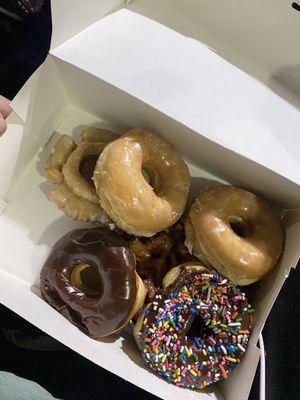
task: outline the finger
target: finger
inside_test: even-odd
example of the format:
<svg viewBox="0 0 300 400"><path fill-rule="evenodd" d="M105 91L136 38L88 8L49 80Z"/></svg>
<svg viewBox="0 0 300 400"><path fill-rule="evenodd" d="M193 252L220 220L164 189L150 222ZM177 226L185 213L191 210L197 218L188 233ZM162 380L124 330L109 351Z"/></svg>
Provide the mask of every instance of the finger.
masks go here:
<svg viewBox="0 0 300 400"><path fill-rule="evenodd" d="M5 120L0 113L0 135L1 137L6 130L7 126L7 124Z"/></svg>
<svg viewBox="0 0 300 400"><path fill-rule="evenodd" d="M12 110L12 108L10 106L10 100L0 95L0 111L4 118L7 118L11 112Z"/></svg>

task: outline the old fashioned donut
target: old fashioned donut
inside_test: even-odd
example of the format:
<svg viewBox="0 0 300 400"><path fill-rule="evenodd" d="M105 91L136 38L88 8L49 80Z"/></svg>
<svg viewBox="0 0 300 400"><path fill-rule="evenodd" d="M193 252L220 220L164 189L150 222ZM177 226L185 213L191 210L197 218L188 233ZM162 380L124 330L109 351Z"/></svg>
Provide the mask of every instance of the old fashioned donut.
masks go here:
<svg viewBox="0 0 300 400"><path fill-rule="evenodd" d="M52 183L59 184L63 183L63 176L62 169L68 158L75 149L76 148L76 144L70 136L66 135L62 135L55 146L53 152L49 156L47 160L45 169L44 174L47 180L51 181Z"/></svg>
<svg viewBox="0 0 300 400"><path fill-rule="evenodd" d="M110 142L117 139L119 136L109 130L100 128L92 127L90 127L85 129L85 130L81 132L81 139L82 141L95 142L109 143Z"/></svg>
<svg viewBox="0 0 300 400"><path fill-rule="evenodd" d="M259 197L245 190L229 186L219 186L212 188L208 188L201 191L195 200L189 212L185 222L186 238L186 244L190 251L202 261L206 266L212 266L236 284L243 285L248 285L262 278L277 262L282 250L283 242L283 237L279 219L270 207Z"/></svg>
<svg viewBox="0 0 300 400"><path fill-rule="evenodd" d="M99 200L94 186L92 180L92 176L98 158L106 145L106 143L98 142L81 142L77 147L70 155L64 165L62 170L65 182L70 189L79 197L81 197L93 203L99 204Z"/></svg>
<svg viewBox="0 0 300 400"><path fill-rule="evenodd" d="M135 258L133 254L127 247L125 242L113 231L103 228L94 228L92 229L78 229L70 232L61 238L55 245L41 272L41 279L40 284L42 297L55 309L92 338L99 339L119 330L126 325L143 304L145 297L145 289L141 280L135 270Z"/></svg>
<svg viewBox="0 0 300 400"><path fill-rule="evenodd" d="M169 382L181 387L196 388L202 388L227 377L230 371L239 364L247 346L251 329L251 323L253 310L242 292L225 278L215 271L211 271L198 264L186 263L169 271L164 280L165 293L157 295L155 301L149 304L141 314L134 328L134 335L139 348L146 363L161 377Z"/></svg>
<svg viewBox="0 0 300 400"><path fill-rule="evenodd" d="M108 219L107 214L103 211L102 207L98 204L93 203L83 198L76 196L74 193L66 184L62 183L49 192L48 197L49 200L56 204L58 208L63 210L66 215L75 220L104 223L108 223Z"/></svg>
<svg viewBox="0 0 300 400"><path fill-rule="evenodd" d="M98 128L86 128L81 135L84 140L77 146L73 139L67 135L62 136L54 148L54 151L48 158L45 170L45 177L50 181L58 185L48 195L49 200L53 202L69 216L74 219L104 223L108 223L108 217L100 205L98 197L96 193L92 177L97 160L109 140L115 139L116 135L109 131Z"/></svg>
<svg viewBox="0 0 300 400"><path fill-rule="evenodd" d="M187 167L184 162L169 144L154 133L138 129L132 129L119 139L107 145L97 162L93 178L102 207L119 228L134 235L149 237L162 230L172 225L179 219L183 212L186 204L190 183L190 177Z"/></svg>

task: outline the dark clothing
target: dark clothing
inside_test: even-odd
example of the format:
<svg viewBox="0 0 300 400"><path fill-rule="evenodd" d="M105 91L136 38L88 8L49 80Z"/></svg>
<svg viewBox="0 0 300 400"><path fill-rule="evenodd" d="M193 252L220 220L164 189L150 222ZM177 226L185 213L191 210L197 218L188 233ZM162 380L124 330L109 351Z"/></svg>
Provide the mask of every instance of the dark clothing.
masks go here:
<svg viewBox="0 0 300 400"><path fill-rule="evenodd" d="M36 13L40 12L44 2L44 0L19 0L18 3L18 4L22 9L24 11L27 13Z"/></svg>
<svg viewBox="0 0 300 400"><path fill-rule="evenodd" d="M39 13L42 9L45 0L1 0L0 3L0 7L1 7L8 11L21 17L26 15L27 14L35 14Z"/></svg>
<svg viewBox="0 0 300 400"><path fill-rule="evenodd" d="M22 14L21 8L17 6L17 1L12 1L0 0L0 6L20 17L23 20L17 20L0 12L0 94L10 99L17 93L26 81L44 60L49 50L52 30L51 21L50 0L45 0L44 4L39 14Z"/></svg>

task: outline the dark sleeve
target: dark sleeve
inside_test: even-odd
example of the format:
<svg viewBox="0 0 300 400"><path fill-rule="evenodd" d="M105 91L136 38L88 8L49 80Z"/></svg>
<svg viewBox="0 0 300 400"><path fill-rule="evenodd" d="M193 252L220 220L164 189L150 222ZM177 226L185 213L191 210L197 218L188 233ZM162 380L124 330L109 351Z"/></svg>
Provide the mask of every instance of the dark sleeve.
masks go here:
<svg viewBox="0 0 300 400"><path fill-rule="evenodd" d="M35 14L26 14L23 11L18 13L22 17L22 21L17 21L0 13L0 94L8 98L12 99L30 76L39 66L44 60L49 50L52 30L51 19L50 0L45 0L42 8L40 12ZM16 1L14 0L8 5L12 5L9 10L16 13L18 9L21 10ZM0 6L5 5L7 0L0 0ZM13 3L16 8L12 9Z"/></svg>
<svg viewBox="0 0 300 400"><path fill-rule="evenodd" d="M44 0L18 0L18 4L22 9L24 11L31 14L40 12L44 2Z"/></svg>

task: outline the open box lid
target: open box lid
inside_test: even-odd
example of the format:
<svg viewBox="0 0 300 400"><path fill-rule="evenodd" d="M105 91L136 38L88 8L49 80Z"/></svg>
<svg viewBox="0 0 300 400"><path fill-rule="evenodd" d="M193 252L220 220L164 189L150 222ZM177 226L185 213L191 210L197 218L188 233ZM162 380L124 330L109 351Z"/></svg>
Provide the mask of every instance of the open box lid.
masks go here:
<svg viewBox="0 0 300 400"><path fill-rule="evenodd" d="M52 50L68 40L105 15L122 7L127 7L162 23L181 33L204 42L215 49L225 58L232 58L232 64L243 63L245 68L250 68L250 64L261 76L268 75L280 81L296 93L300 94L299 66L300 62L300 53L296 51L300 34L299 13L293 6L293 2L267 0L263 2L256 0L249 2L241 2L237 0L230 0L223 2L216 0L161 0L95 0L88 0L84 2L77 0L51 0L53 28L52 43Z"/></svg>
<svg viewBox="0 0 300 400"><path fill-rule="evenodd" d="M210 17L210 25L206 27L217 36L216 26L220 21L219 13L223 14L225 22L234 7L235 24L239 16L248 24L245 6L236 7L236 1L226 2L226 9L212 1L186 1L182 7L179 2L166 0L147 2L140 0L132 1L126 8L122 8L127 2L121 0L100 2L93 0L83 3L79 1L72 2L52 0L54 33L51 54L78 67L123 90L223 146L267 167L296 183L300 184L300 160L298 156L300 116L299 110L263 84L231 64L239 64L240 56L235 57L236 52L231 54L230 63L215 53L198 39L207 39L203 32L203 13ZM300 29L298 17L295 10L285 9L282 4L273 8L284 17L290 33L284 35L287 46L280 46L280 50L290 51L292 38L296 49L295 32ZM249 19L258 22L252 26L252 35L257 35L256 25L260 26L261 18L255 19L254 9L266 17L265 24L272 31L277 31L277 26L267 12L266 6L248 3ZM23 112L25 90L12 103L15 110L21 117ZM186 36L154 20L158 20L186 34L188 26L193 26L193 35L198 41ZM241 44L245 31L240 37L236 33L242 27L238 24L234 36ZM260 69L262 60L257 53L253 62ZM256 40L257 47L269 37L269 33ZM286 62L284 51L277 61L282 63ZM219 43L226 41L228 35L223 38L219 36ZM214 20L212 9L218 13ZM232 40L225 44L233 47ZM300 56L293 51L295 59ZM194 28L199 20L199 29Z"/></svg>
<svg viewBox="0 0 300 400"><path fill-rule="evenodd" d="M77 0L51 0L53 28L51 49L54 49L106 15L120 8L125 7L146 16L163 24L188 37L193 38L204 43L215 50L221 56L248 73L262 81L291 102L300 105L300 54L297 50L300 33L300 4L296 2L266 0L263 2L256 0L249 2L241 2L237 0L229 0L223 3L216 0L158 0L100 0L88 0L84 2Z"/></svg>

